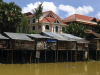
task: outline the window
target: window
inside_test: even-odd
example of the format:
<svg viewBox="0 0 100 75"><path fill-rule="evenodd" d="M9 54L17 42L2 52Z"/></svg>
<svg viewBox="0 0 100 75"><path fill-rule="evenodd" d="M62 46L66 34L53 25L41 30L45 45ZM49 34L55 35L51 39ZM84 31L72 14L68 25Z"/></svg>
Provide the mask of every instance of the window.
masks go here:
<svg viewBox="0 0 100 75"><path fill-rule="evenodd" d="M55 20L54 23L59 23L59 21L57 20Z"/></svg>
<svg viewBox="0 0 100 75"><path fill-rule="evenodd" d="M33 26L33 30L35 30L35 26Z"/></svg>
<svg viewBox="0 0 100 75"><path fill-rule="evenodd" d="M33 23L35 23L35 19L33 19Z"/></svg>
<svg viewBox="0 0 100 75"><path fill-rule="evenodd" d="M46 24L45 29L49 30L49 25L47 25Z"/></svg>
<svg viewBox="0 0 100 75"><path fill-rule="evenodd" d="M56 26L56 32L58 32L58 26Z"/></svg>

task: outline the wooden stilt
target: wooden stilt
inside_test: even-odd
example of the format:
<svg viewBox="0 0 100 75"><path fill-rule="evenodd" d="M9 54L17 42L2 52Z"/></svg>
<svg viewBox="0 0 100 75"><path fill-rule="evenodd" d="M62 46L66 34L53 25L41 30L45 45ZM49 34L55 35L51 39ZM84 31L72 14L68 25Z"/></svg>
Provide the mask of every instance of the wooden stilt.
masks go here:
<svg viewBox="0 0 100 75"><path fill-rule="evenodd" d="M88 52L88 62L89 60L89 50Z"/></svg>
<svg viewBox="0 0 100 75"><path fill-rule="evenodd" d="M19 60L19 49L18 51L18 62Z"/></svg>
<svg viewBox="0 0 100 75"><path fill-rule="evenodd" d="M96 62L97 60L97 49L96 51Z"/></svg>
<svg viewBox="0 0 100 75"><path fill-rule="evenodd" d="M71 63L72 61L72 49L71 51Z"/></svg>
<svg viewBox="0 0 100 75"><path fill-rule="evenodd" d="M8 62L8 56L9 58L8 49L7 51L7 64Z"/></svg>
<svg viewBox="0 0 100 75"><path fill-rule="evenodd" d="M84 60L84 50L83 52L83 62Z"/></svg>
<svg viewBox="0 0 100 75"><path fill-rule="evenodd" d="M12 50L12 65L13 63L13 48Z"/></svg>
<svg viewBox="0 0 100 75"><path fill-rule="evenodd" d="M3 48L2 51L1 58L2 60L3 54Z"/></svg>
<svg viewBox="0 0 100 75"><path fill-rule="evenodd" d="M63 54L62 56L62 63L63 61Z"/></svg>
<svg viewBox="0 0 100 75"><path fill-rule="evenodd" d="M23 49L22 52L22 64L24 62L23 59Z"/></svg>
<svg viewBox="0 0 100 75"><path fill-rule="evenodd" d="M67 63L68 61L68 49L67 51Z"/></svg>
<svg viewBox="0 0 100 75"><path fill-rule="evenodd" d="M31 50L30 59L30 65L31 63L32 56L32 52Z"/></svg>
<svg viewBox="0 0 100 75"><path fill-rule="evenodd" d="M75 50L75 63L77 60L77 50Z"/></svg>
<svg viewBox="0 0 100 75"><path fill-rule="evenodd" d="M56 61L56 49L55 51L55 63Z"/></svg>
<svg viewBox="0 0 100 75"><path fill-rule="evenodd" d="M63 52L60 52L60 62L61 60L61 53Z"/></svg>
<svg viewBox="0 0 100 75"><path fill-rule="evenodd" d="M35 58L35 64L36 62L36 56Z"/></svg>
<svg viewBox="0 0 100 75"><path fill-rule="evenodd" d="M99 60L100 58L100 49L99 51Z"/></svg>
<svg viewBox="0 0 100 75"><path fill-rule="evenodd" d="M45 64L46 62L46 49L45 51Z"/></svg>
<svg viewBox="0 0 100 75"><path fill-rule="evenodd" d="M58 49L57 51L57 63L58 61Z"/></svg>

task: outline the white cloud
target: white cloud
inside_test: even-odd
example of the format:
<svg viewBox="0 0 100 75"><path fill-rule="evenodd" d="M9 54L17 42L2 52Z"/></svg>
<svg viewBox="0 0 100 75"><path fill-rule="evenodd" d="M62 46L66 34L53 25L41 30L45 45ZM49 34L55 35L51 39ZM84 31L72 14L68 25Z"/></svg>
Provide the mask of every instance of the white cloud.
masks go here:
<svg viewBox="0 0 100 75"><path fill-rule="evenodd" d="M96 16L99 18L100 18L100 10Z"/></svg>
<svg viewBox="0 0 100 75"><path fill-rule="evenodd" d="M58 9L64 11L68 13L66 16L71 16L69 15L75 14L75 13L84 15L94 11L94 9L90 6L86 6L80 7L80 6L77 8L74 7L69 5L59 5Z"/></svg>
<svg viewBox="0 0 100 75"><path fill-rule="evenodd" d="M58 14L58 12L57 8L54 4L53 2L48 2L44 1L42 4L43 8L43 12L52 10L54 13ZM42 2L37 2L33 4L31 3L26 6L28 7L23 7L22 9L22 13L31 12L32 12L32 9L35 9L38 5L39 4Z"/></svg>

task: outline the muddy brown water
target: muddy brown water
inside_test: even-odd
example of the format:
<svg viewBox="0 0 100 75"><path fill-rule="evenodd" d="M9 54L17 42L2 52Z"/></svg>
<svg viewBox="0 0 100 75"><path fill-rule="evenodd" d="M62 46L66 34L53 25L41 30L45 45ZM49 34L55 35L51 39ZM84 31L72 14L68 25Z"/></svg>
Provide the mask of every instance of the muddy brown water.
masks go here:
<svg viewBox="0 0 100 75"><path fill-rule="evenodd" d="M29 64L0 64L0 75L100 75L100 61L96 61L94 62L71 62L57 63L43 63Z"/></svg>

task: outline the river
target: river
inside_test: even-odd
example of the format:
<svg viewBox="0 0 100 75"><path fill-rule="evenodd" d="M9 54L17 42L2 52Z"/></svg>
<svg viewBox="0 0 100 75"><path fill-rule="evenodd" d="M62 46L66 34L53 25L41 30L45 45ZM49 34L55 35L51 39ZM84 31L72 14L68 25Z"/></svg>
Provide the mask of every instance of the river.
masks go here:
<svg viewBox="0 0 100 75"><path fill-rule="evenodd" d="M100 75L100 61L95 61L93 62L71 62L57 63L43 63L29 64L0 64L0 75Z"/></svg>

